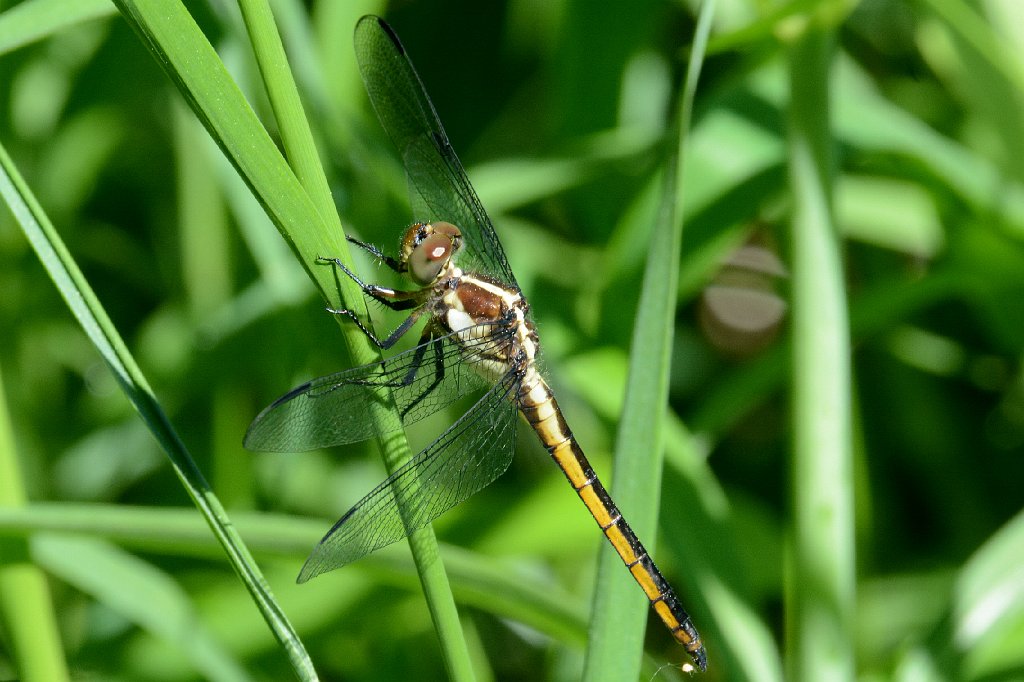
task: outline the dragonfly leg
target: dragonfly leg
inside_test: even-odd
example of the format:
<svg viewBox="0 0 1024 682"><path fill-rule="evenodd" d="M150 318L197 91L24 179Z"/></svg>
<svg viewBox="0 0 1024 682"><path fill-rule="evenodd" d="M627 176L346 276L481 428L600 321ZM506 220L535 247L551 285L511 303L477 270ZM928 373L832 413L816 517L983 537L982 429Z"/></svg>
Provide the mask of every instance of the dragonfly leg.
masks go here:
<svg viewBox="0 0 1024 682"><path fill-rule="evenodd" d="M444 378L445 371L442 342L438 339L431 340L432 334L428 328L421 339L421 344L417 349L414 360L409 369L403 383L407 385L412 383L422 364L424 356L428 348L432 348L434 355L434 379L430 385L426 387L422 393L401 410L402 419L415 407L434 391L440 385Z"/></svg>
<svg viewBox="0 0 1024 682"><path fill-rule="evenodd" d="M346 236L347 240L351 243L363 249L385 264L389 268L397 273L404 273L408 269L402 265L398 260L383 253L377 246L360 240L350 236Z"/></svg>
<svg viewBox="0 0 1024 682"><path fill-rule="evenodd" d="M388 382L364 381L358 380L350 383L379 386L384 386L394 389L401 389L410 387L416 381L416 376L423 365L425 355L428 350L432 350L434 354L434 381L400 410L400 416L404 420L410 411L418 405L440 385L443 380L445 372L442 341L434 336L433 330L429 326L424 331L421 337L421 342L415 349L413 357L405 374L400 381Z"/></svg>
<svg viewBox="0 0 1024 682"><path fill-rule="evenodd" d="M346 309L336 309L327 307L326 310L330 313L347 317L354 322L361 332L365 335L379 348L383 350L389 349L403 336L410 330L423 312L422 308L415 311L410 315L393 331L386 338L381 339L377 336L359 320L357 315L353 311Z"/></svg>
<svg viewBox="0 0 1024 682"><path fill-rule="evenodd" d="M368 284L361 279L337 258L318 257L318 262L332 264L340 269L361 288L363 294L379 302L393 310L408 310L415 307L421 303L422 297L422 291L407 291L397 290L373 284Z"/></svg>

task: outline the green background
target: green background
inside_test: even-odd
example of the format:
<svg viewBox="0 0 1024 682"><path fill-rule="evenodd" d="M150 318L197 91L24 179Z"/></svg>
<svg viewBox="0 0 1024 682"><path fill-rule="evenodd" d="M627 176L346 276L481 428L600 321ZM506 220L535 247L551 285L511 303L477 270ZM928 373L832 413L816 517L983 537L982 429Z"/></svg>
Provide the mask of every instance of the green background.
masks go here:
<svg viewBox="0 0 1024 682"><path fill-rule="evenodd" d="M1018 679L1024 675L1024 196L1022 12L1012 0L979 4L935 1L834 3L828 120L834 174L827 181L840 238L852 353L850 472L858 595L849 630L859 679ZM307 552L338 515L385 476L372 444L297 455L250 454L240 448L245 426L262 407L304 379L352 366L333 319L265 215L127 23L106 5L25 2L53 13L0 13L0 139L49 216L250 549L324 679L440 679L445 673L435 634L404 544L299 587L292 583ZM668 115L695 29L695 7L673 2L331 3L306 7L283 1L273 4L345 229L392 252L409 219L399 165L365 101L352 56L351 27L364 11L382 13L401 36L492 219L535 314L551 382L594 467L608 481L631 349L637 299L661 185L656 176L668 150ZM683 237L669 390L670 406L656 558L702 631L712 660L707 679L767 679L793 670L788 600L802 589L783 550L793 541L794 490L815 484L793 473L792 351L786 318L747 349L714 343L708 334L709 296L728 284L774 310L790 302L792 188L787 174L788 78L801 72L788 45L812 3L721 2L684 149ZM288 662L134 410L65 305L16 223L0 211L0 365L9 443L29 505L0 523L0 563L16 565L28 555L47 575L67 666L78 679L287 679ZM601 536L540 447L521 428L518 455L507 475L436 524L478 679L578 679ZM188 2L188 7L273 136L274 123L236 6ZM29 617L3 593L5 627L0 629L0 679L18 678L10 622ZM723 264L743 243L756 243L779 259L781 271L766 274ZM679 663L685 656L652 618L645 640L650 661ZM448 416L411 432L412 445L425 443ZM357 265L369 279L386 279L382 268L363 258ZM400 319L373 310L380 330ZM507 591L510 584L536 589L529 598Z"/></svg>

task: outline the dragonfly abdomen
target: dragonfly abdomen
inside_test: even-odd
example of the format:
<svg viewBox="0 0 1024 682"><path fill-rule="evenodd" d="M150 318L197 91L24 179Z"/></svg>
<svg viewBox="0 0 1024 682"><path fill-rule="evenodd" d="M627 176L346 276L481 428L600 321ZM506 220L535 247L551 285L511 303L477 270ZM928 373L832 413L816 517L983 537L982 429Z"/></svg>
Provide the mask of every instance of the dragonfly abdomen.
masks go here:
<svg viewBox="0 0 1024 682"><path fill-rule="evenodd" d="M649 600L652 608L678 642L683 645L701 670L706 670L706 654L700 637L688 614L644 547L621 514L597 476L564 419L550 390L538 374L528 371L528 376L519 389L519 408L594 518L613 547Z"/></svg>

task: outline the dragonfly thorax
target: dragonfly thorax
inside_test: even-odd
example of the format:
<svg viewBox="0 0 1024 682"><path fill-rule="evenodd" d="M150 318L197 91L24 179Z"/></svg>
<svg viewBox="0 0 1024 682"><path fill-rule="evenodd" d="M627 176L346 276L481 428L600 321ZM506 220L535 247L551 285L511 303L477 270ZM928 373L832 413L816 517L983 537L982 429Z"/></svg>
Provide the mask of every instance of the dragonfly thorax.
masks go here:
<svg viewBox="0 0 1024 682"><path fill-rule="evenodd" d="M445 274L451 258L461 249L463 241L461 232L457 226L447 222L440 221L432 223L416 223L409 227L401 241L400 260L409 276L420 286L427 286L432 284Z"/></svg>
<svg viewBox="0 0 1024 682"><path fill-rule="evenodd" d="M435 300L433 316L444 332L454 333L459 342L469 349L473 358L472 367L477 373L494 381L516 366L524 369L532 364L537 352L536 334L528 317L528 304L517 289L512 289L484 275L465 272L453 265L448 268L449 279L440 279L434 290L440 295Z"/></svg>

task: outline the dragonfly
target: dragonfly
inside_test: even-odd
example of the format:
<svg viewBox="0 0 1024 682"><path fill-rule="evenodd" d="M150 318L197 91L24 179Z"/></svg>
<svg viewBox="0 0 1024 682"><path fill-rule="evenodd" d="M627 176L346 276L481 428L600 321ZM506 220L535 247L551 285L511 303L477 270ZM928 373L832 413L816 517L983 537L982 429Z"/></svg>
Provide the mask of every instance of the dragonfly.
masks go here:
<svg viewBox="0 0 1024 682"><path fill-rule="evenodd" d="M300 583L349 563L409 535L491 483L507 469L514 454L517 414L524 416L647 597L653 610L702 671L708 666L704 645L687 611L605 489L566 422L552 392L538 369L539 343L530 308L514 277L492 224L457 157L419 77L395 32L380 17L365 16L356 25L354 40L359 69L378 119L401 154L416 222L406 229L396 259L372 244L348 238L395 272L408 276L417 288L400 290L365 282L338 259L321 258L353 280L368 299L409 314L396 329L381 339L349 309L327 309L350 319L377 346L387 351L424 319L418 345L387 359L315 379L292 390L263 410L248 428L243 445L253 451L296 452L361 441L377 436L382 427L374 415L386 390L400 415L392 428L406 427L467 396L480 395L474 404L431 443L360 500L334 524L309 556L298 577Z"/></svg>

